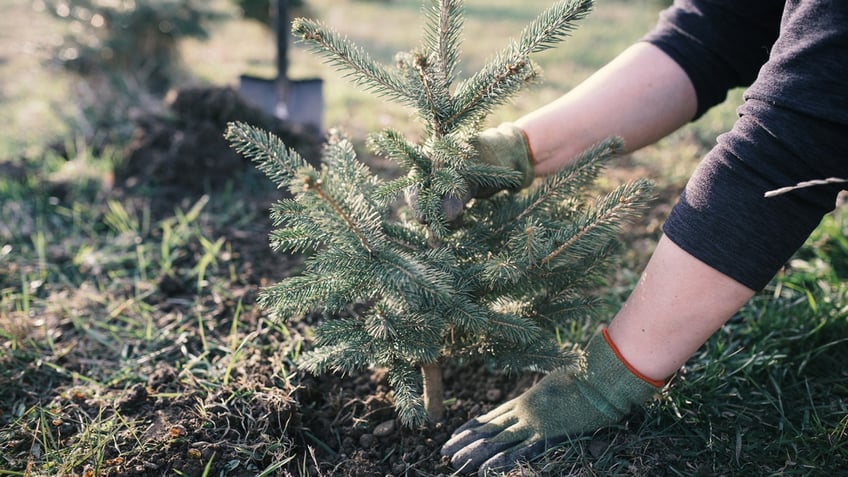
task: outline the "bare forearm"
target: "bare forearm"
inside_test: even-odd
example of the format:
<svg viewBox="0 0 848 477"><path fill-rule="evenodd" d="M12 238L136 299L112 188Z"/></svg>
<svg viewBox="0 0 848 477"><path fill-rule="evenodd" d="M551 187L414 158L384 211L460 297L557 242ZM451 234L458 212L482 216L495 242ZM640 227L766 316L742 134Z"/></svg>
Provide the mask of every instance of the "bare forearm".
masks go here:
<svg viewBox="0 0 848 477"><path fill-rule="evenodd" d="M640 372L651 379L663 380L675 372L703 343L753 296L754 291L700 261L673 243L670 239L663 237L634 291L609 326L609 334L626 360Z"/></svg>
<svg viewBox="0 0 848 477"><path fill-rule="evenodd" d="M519 119L515 123L526 132L536 161L535 170L537 175L549 174L567 164L588 147L610 136L620 136L623 140L625 152L633 151L656 141L690 121L695 113L697 104L694 88L683 70L661 50L647 43L636 43L577 87L557 100Z"/></svg>

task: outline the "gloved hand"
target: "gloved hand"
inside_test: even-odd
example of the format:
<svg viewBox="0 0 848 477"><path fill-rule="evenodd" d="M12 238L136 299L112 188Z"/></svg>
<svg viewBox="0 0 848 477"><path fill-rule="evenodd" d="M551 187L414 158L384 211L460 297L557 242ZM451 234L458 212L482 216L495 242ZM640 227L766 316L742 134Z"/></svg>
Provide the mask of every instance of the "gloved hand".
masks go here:
<svg viewBox="0 0 848 477"><path fill-rule="evenodd" d="M521 180L520 185L514 189L519 190L525 188L531 184L535 177L533 156L526 135L523 130L511 123L503 123L496 128L491 128L483 131L472 141L472 145L478 153L477 160L486 164L503 167L521 173ZM477 187L472 190L464 197L447 196L442 199L442 210L448 221L452 222L460 217L467 202L473 198L487 198L502 190L495 188L483 188Z"/></svg>
<svg viewBox="0 0 848 477"><path fill-rule="evenodd" d="M490 128L480 133L472 143L478 153L478 160L484 163L510 169L519 172L522 178L519 186L514 190L519 190L525 188L531 184L535 178L534 167L534 158L527 137L523 130L511 123L503 123L496 128ZM475 192L474 197L481 198L487 198L500 190L480 189Z"/></svg>
<svg viewBox="0 0 848 477"><path fill-rule="evenodd" d="M442 449L442 455L450 456L453 467L467 471L478 469L479 476L484 477L489 469L510 468L519 461L534 458L567 438L594 431L622 420L634 407L643 403L655 393L662 384L636 375L622 359L604 329L603 336L596 336L585 349L585 368L575 373L564 370L554 371L518 397L503 404L483 416L469 421L458 429Z"/></svg>

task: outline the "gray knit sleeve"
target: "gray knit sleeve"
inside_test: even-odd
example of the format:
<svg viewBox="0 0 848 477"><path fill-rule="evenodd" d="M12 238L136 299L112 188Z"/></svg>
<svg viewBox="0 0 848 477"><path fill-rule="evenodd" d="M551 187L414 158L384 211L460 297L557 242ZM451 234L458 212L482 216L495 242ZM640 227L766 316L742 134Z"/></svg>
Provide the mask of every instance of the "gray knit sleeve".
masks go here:
<svg viewBox="0 0 848 477"><path fill-rule="evenodd" d="M811 180L833 177L848 178L848 2L821 0L789 0L780 24L780 33L756 79L744 95L745 102L737 109L739 117L732 130L718 137L716 145L702 161L664 225L664 231L671 240L699 259L754 290L761 289L803 243L824 215L835 208L837 195L844 184L816 186L769 198L764 197L765 192Z"/></svg>
<svg viewBox="0 0 848 477"><path fill-rule="evenodd" d="M643 40L654 44L680 65L687 74L695 87L698 105L696 119L710 108L724 100L729 89L750 85L756 77L759 69L767 60L771 46L777 37L784 1L770 0L677 0L671 7L661 12L657 25Z"/></svg>

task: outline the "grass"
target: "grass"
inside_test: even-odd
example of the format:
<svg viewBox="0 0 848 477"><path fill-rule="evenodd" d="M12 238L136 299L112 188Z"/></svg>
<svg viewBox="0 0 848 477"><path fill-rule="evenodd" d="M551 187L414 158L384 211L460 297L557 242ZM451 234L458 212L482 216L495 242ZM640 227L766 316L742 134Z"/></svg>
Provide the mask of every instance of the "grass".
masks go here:
<svg viewBox="0 0 848 477"><path fill-rule="evenodd" d="M141 196L110 195L111 171L121 158L118 150L97 151L81 139L70 139L71 158L60 157L45 146L68 135L66 118L77 113L66 101L71 82L42 67L41 45L53 27L17 3L0 20L0 72L10 80L1 86L0 115L13 119L0 135L0 391L0 475L116 475L117 469L156 471L156 456L180 454L174 475L209 475L224 453L240 456L223 464L221 474L281 475L282 469L298 468L296 475L320 475L315 454L295 452L287 428L298 380L293 365L309 332L307 325L293 330L275 323L253 304L257 287L277 278L273 271L293 266L284 259L252 254L241 237L258 237L263 247L265 208L256 197L262 186L235 183L225 192L163 208L155 206L156 189ZM662 397L623 425L585 437L523 468L525 475L822 475L848 469L848 376L843 364L848 360L848 210L844 206L826 219L786 269L703 346L676 376ZM654 2L603 1L566 46L541 57L547 83L499 113L493 122L526 112L561 94L647 30L659 9ZM397 0L390 3L311 0L313 11L390 63L395 49L417 43L418 0ZM635 153L623 166L655 180L660 190L677 191L718 134L732 123L739 91L725 104L660 143ZM258 27L233 21L222 25L210 42L186 44L184 54L199 80L233 84L239 73L272 74L273 55L269 33ZM408 114L355 91L343 78L296 48L291 55L293 77L318 75L325 79L327 125L340 125L362 142L365 133L388 124L408 125ZM468 72L546 4L542 0L518 3L468 1L467 38L463 46ZM606 293L613 308L632 286L656 233L656 223L645 223L647 245L630 247L621 272ZM153 398L168 405L153 409L151 422L136 421L137 409ZM564 331L564 339L585 342L590 323ZM174 409L189 409L190 421L175 422ZM367 19L388 19L378 29Z"/></svg>
<svg viewBox="0 0 848 477"><path fill-rule="evenodd" d="M251 288L236 270L235 253L220 232L221 223L229 214L213 209L222 205L204 195L198 202L175 206L172 216L152 220L149 200L104 199L102 170L112 159L83 154L69 162L45 155L41 163L25 163L19 180L2 180L4 224L0 279L0 383L7 391L1 400L0 470L30 475L73 475L86 468L101 476L111 467L155 454L157 449L186 444L180 432L161 423L162 429L144 429L121 413L140 384L149 387L161 363L174 363L178 381L149 393L177 404L192 401L198 421L212 420L206 430L214 435L223 416L283 412L290 403L290 386L268 377L245 379L246 370L259 353L276 364L283 377L291 362L285 355L296 343L294 339L270 349L261 336L278 332L277 326L266 325L252 307ZM290 446L280 430L267 433L259 451L253 439L271 425L257 416L254 428L229 444L253 452L281 452ZM172 296L162 301L161 294L170 288ZM74 160L74 177L65 171Z"/></svg>
<svg viewBox="0 0 848 477"><path fill-rule="evenodd" d="M556 475L564 469L574 469L578 475L822 475L837 473L848 465L848 445L845 440L848 421L846 374L843 364L848 357L848 284L844 273L836 271L845 265L842 253L848 215L844 209L828 216L788 268L725 325L677 373L659 401L647 407L629 423L576 441L571 447L553 452L543 463L532 467L543 475ZM824 258L823 249L832 251Z"/></svg>

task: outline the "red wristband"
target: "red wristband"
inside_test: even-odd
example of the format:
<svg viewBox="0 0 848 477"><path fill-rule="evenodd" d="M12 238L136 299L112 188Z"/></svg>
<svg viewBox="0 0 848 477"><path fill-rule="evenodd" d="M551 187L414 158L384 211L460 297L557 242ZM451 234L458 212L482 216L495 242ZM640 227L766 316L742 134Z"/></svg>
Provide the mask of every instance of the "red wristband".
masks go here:
<svg viewBox="0 0 848 477"><path fill-rule="evenodd" d="M517 126L515 127L520 131L524 138L524 140L530 161L533 166L537 165L536 164L536 159L532 148L530 144L529 137L524 129Z"/></svg>

